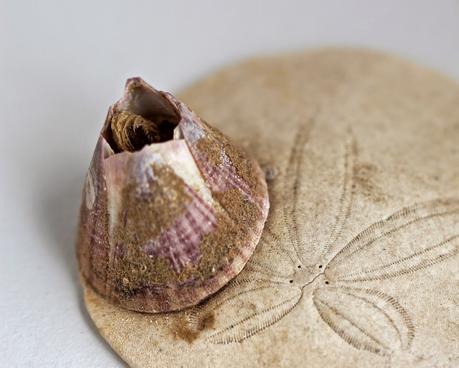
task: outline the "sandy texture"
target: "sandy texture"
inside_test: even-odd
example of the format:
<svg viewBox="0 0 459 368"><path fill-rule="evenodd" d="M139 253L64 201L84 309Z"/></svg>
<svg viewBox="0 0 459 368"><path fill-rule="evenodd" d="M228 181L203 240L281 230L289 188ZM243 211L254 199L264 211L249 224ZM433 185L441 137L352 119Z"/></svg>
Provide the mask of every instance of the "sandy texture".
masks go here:
<svg viewBox="0 0 459 368"><path fill-rule="evenodd" d="M452 367L459 366L459 275L459 86L437 74L388 56L360 51L330 50L254 60L228 68L197 84L182 95L184 101L206 119L248 149L265 169L270 191L271 210L261 242L243 272L225 288L198 307L177 313L152 315L129 312L112 306L87 288L86 302L89 312L100 332L117 353L132 367Z"/></svg>

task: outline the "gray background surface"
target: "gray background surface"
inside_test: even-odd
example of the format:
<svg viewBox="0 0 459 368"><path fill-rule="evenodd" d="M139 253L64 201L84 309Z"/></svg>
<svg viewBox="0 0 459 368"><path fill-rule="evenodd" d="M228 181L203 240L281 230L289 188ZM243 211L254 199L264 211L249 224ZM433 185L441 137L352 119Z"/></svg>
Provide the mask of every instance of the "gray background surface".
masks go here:
<svg viewBox="0 0 459 368"><path fill-rule="evenodd" d="M0 365L6 367L115 367L124 365L98 335L83 306L74 253L74 239L81 184L100 128L109 105L120 97L125 78L138 75L162 90L177 91L203 76L234 61L258 54L296 50L308 47L341 46L366 46L395 53L441 71L459 80L459 0L311 1L253 1L243 0L221 1L40 1L0 0L0 235L0 316Z"/></svg>

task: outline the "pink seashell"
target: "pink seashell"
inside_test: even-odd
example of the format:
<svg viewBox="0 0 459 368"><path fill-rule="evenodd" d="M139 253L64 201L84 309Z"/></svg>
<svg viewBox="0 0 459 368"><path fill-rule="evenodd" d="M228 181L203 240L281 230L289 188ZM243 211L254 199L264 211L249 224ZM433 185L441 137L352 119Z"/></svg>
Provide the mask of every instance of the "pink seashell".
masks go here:
<svg viewBox="0 0 459 368"><path fill-rule="evenodd" d="M145 252L151 257L162 257L168 260L176 272L180 273L187 264L197 265L201 257L199 250L199 246L203 237L216 227L216 220L215 211L192 189L186 186L185 190L192 198L190 203L170 228L165 231L156 239L148 241L144 247Z"/></svg>
<svg viewBox="0 0 459 368"><path fill-rule="evenodd" d="M127 80L124 97L111 107L98 141L85 183L81 208L77 249L80 271L86 282L107 299L124 308L145 312L160 312L178 310L195 304L218 290L239 273L252 254L260 238L267 217L269 205L267 189L263 174L257 163L229 141L225 136L205 123L189 108L168 93L157 91L138 77Z"/></svg>

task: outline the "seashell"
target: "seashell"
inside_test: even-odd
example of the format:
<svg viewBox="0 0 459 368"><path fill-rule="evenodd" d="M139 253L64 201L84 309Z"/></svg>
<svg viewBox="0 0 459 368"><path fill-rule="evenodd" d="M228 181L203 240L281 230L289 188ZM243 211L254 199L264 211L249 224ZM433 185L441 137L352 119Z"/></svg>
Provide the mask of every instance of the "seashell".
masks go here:
<svg viewBox="0 0 459 368"><path fill-rule="evenodd" d="M139 78L127 80L124 97L110 108L96 146L86 179L81 208L77 248L80 272L88 284L100 294L113 303L127 309L145 312L161 312L177 310L194 305L217 291L240 272L252 254L260 238L267 217L269 205L267 189L263 173L256 162L235 146L221 133L204 122L189 108L170 94L156 90Z"/></svg>

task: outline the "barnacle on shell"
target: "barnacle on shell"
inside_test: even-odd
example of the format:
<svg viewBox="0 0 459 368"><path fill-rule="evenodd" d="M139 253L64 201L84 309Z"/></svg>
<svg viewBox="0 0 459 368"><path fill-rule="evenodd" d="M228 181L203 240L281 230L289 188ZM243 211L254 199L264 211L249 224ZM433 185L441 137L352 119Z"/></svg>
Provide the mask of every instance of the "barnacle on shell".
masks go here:
<svg viewBox="0 0 459 368"><path fill-rule="evenodd" d="M77 249L80 271L85 281L99 293L112 302L127 309L146 312L160 312L178 310L195 304L218 290L239 273L253 252L260 238L269 208L267 189L263 174L257 163L229 141L226 137L203 121L185 105L166 92L157 91L138 77L127 80L124 96L110 108L96 146L93 158L86 178L81 208Z"/></svg>

